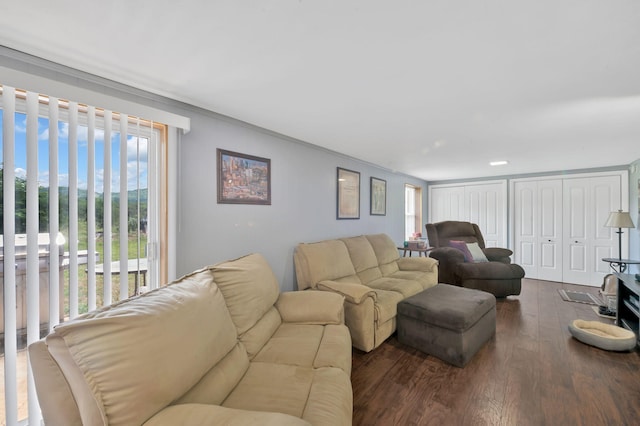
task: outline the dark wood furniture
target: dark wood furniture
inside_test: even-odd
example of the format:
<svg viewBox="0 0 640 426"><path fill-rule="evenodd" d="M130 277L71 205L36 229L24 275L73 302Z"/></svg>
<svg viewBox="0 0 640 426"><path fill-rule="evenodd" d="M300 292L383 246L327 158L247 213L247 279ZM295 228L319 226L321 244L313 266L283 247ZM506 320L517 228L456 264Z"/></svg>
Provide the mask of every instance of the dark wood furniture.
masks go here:
<svg viewBox="0 0 640 426"><path fill-rule="evenodd" d="M421 248L398 247L397 247L398 249L403 251L403 257L406 257L408 251L409 253L409 257L413 256L412 255L412 252L417 252L419 257L420 257L424 254L425 257L427 257L427 253L431 250L433 249L433 247Z"/></svg>
<svg viewBox="0 0 640 426"><path fill-rule="evenodd" d="M636 264L634 265L640 264L640 260L623 259L615 258L602 258L602 261L609 263L612 270L617 273L624 273L629 265Z"/></svg>
<svg viewBox="0 0 640 426"><path fill-rule="evenodd" d="M618 279L617 306L616 325L630 330L634 332L638 339L640 324L640 283L635 278L635 276L630 274L616 273Z"/></svg>

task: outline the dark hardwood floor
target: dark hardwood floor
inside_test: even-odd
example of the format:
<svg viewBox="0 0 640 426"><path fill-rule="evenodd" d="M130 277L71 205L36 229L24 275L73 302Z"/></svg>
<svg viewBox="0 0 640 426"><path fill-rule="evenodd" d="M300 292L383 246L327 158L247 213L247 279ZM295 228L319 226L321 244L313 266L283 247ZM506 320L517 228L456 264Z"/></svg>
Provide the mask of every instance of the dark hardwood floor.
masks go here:
<svg viewBox="0 0 640 426"><path fill-rule="evenodd" d="M597 316L590 305L562 301L558 288L596 293L598 288L527 279L523 279L522 295L497 301L497 333L464 368L458 368L399 343L395 335L369 354L354 349L352 379L354 398L354 425L640 425L640 355L638 351L619 353L605 351L582 343L572 338L567 327L573 319L597 320L610 323L614 322Z"/></svg>

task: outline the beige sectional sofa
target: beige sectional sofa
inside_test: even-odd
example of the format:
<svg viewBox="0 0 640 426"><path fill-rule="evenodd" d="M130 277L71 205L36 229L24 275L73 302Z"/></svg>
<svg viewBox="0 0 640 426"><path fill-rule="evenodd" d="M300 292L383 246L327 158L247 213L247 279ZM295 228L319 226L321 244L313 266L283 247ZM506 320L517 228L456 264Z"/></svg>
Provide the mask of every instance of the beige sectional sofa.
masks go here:
<svg viewBox="0 0 640 426"><path fill-rule="evenodd" d="M295 249L294 258L298 290L320 290L339 294L345 297L345 321L350 331L354 347L367 352L377 347L396 330L397 303L438 283L438 264L436 260L425 257L400 257L397 247L387 234L377 234L299 244Z"/></svg>
<svg viewBox="0 0 640 426"><path fill-rule="evenodd" d="M48 337L28 347L39 400L46 425L247 425L350 425L352 420L351 343L349 332L344 324L343 297L333 293L309 292L279 292L279 284L262 255L254 254L196 271L167 286L84 315L58 326Z"/></svg>

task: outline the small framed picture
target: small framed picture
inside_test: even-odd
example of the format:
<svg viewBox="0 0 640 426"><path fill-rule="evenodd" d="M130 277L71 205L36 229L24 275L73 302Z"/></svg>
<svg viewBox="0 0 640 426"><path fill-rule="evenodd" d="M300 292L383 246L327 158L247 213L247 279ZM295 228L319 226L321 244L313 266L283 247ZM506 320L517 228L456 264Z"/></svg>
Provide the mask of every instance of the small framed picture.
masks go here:
<svg viewBox="0 0 640 426"><path fill-rule="evenodd" d="M338 167L337 170L337 219L359 219L360 215L360 173L358 172Z"/></svg>
<svg viewBox="0 0 640 426"><path fill-rule="evenodd" d="M217 169L218 173L217 202L221 204L242 204L271 205L271 174L270 159L229 151L217 149Z"/></svg>
<svg viewBox="0 0 640 426"><path fill-rule="evenodd" d="M386 216L386 180L381 179L372 177L370 179L370 215Z"/></svg>

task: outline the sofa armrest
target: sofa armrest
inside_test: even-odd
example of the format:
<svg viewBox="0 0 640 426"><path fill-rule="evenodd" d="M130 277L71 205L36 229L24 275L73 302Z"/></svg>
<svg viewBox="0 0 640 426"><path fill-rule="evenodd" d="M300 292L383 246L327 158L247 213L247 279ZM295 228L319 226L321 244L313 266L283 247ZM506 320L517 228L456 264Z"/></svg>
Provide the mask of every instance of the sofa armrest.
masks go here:
<svg viewBox="0 0 640 426"><path fill-rule="evenodd" d="M411 271L430 272L437 271L438 263L437 259L426 257L400 257L397 261L398 266L400 270L407 271Z"/></svg>
<svg viewBox="0 0 640 426"><path fill-rule="evenodd" d="M460 250L450 247L441 247L433 249L429 252L429 256L441 262L450 263L450 264L461 263L465 261L464 254Z"/></svg>
<svg viewBox="0 0 640 426"><path fill-rule="evenodd" d="M494 247L490 247L483 250L489 261L496 261L504 263L510 263L511 261L510 257L513 253L510 249Z"/></svg>
<svg viewBox="0 0 640 426"><path fill-rule="evenodd" d="M336 281L325 280L318 283L316 287L319 290L329 291L337 293L343 296L348 303L361 304L366 298L370 297L376 300L376 293L370 288L364 285L357 283L336 282Z"/></svg>
<svg viewBox="0 0 640 426"><path fill-rule="evenodd" d="M29 345L28 349L29 359L34 375L34 379L38 398L43 417L46 424L77 425L82 425L79 409L68 382L61 369L49 351L44 339L41 339Z"/></svg>
<svg viewBox="0 0 640 426"><path fill-rule="evenodd" d="M281 293L275 305L281 316L284 322L293 323L320 324L344 324L344 297L336 293L330 292L308 290L306 291L294 291Z"/></svg>

